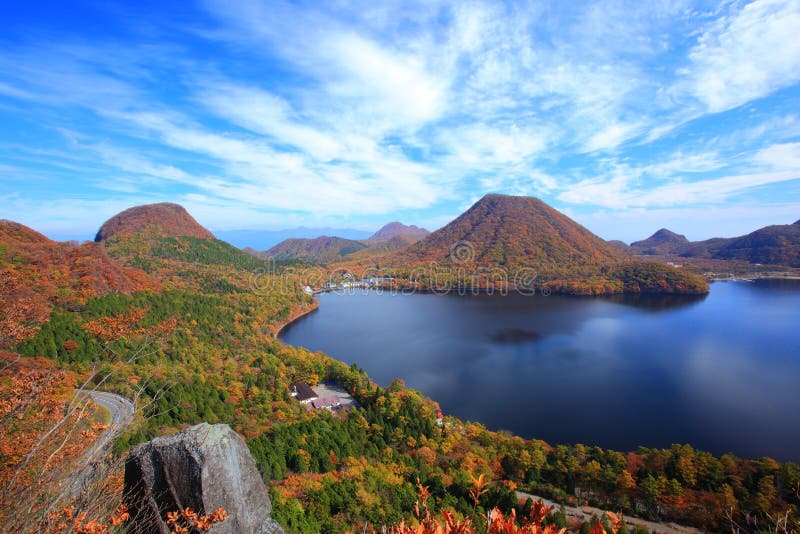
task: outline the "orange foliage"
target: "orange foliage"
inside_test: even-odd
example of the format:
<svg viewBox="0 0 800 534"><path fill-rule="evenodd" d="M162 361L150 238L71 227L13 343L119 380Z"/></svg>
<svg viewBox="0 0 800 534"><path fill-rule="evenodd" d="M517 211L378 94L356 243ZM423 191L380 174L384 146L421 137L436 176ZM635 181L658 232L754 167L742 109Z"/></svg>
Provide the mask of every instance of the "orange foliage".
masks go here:
<svg viewBox="0 0 800 534"><path fill-rule="evenodd" d="M109 257L104 247L95 243L88 243L78 246L68 243L57 243L23 225L7 221L0 221L0 311L0 343L8 347L32 336L36 331L35 324L46 320L51 306L57 304L83 304L89 299L111 292L131 293L140 290L160 288L159 284L139 269L123 267Z"/></svg>
<svg viewBox="0 0 800 534"><path fill-rule="evenodd" d="M4 515L19 506L30 506L33 512L27 515L32 517L50 502L50 493L58 489L58 483L74 471L87 446L96 440L103 427L91 424L88 417L93 413L91 403L77 402L70 411L67 407L73 396L76 377L73 373L58 369L53 361L42 358L21 358L8 352L0 352L0 431L3 436L0 447L0 524L9 525L18 517Z"/></svg>
<svg viewBox="0 0 800 534"><path fill-rule="evenodd" d="M552 510L553 506L546 506L540 501L534 502L528 517L519 522L513 509L507 518L498 508L492 509L484 518L487 529L479 528L470 519L458 520L452 512L445 510L441 512L441 519L434 517L430 512L426 504L431 495L428 488L417 480L418 499L415 505L415 522L408 524L404 521L397 525L390 528L382 528L379 532L391 534L476 534L481 531L490 534L564 534L567 529L559 529L552 525L543 526L544 519ZM369 534L377 534L378 530L373 527ZM473 480L476 485L482 477ZM362 531L367 532L366 528Z"/></svg>
<svg viewBox="0 0 800 534"><path fill-rule="evenodd" d="M228 514L226 510L222 508L218 508L208 515L200 515L189 508L185 508L181 511L167 512L167 525L169 525L173 534L188 534L193 529L197 529L204 532L208 531L217 523L223 522L228 518Z"/></svg>
<svg viewBox="0 0 800 534"><path fill-rule="evenodd" d="M143 319L148 312L147 308L132 308L129 312L115 316L106 316L91 320L83 324L83 328L90 334L105 341L111 341L115 339L145 336L154 337L173 331L177 325L177 318L170 318L149 327L137 327L137 323Z"/></svg>

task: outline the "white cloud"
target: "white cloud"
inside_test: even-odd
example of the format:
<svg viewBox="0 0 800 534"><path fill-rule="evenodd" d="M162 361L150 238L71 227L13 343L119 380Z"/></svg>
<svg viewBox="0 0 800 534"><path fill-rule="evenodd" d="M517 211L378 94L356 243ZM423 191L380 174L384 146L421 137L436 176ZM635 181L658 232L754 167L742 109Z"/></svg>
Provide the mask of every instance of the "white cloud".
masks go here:
<svg viewBox="0 0 800 534"><path fill-rule="evenodd" d="M221 117L256 133L267 135L277 142L298 148L319 159L326 160L334 159L341 153L342 147L334 136L300 123L294 119L295 112L285 100L258 88L240 86L230 83L211 84L203 89L198 97L201 103Z"/></svg>
<svg viewBox="0 0 800 534"><path fill-rule="evenodd" d="M682 175L720 169L723 165L712 153L689 156L678 154L671 159L660 163L639 167L617 162L612 163L606 176L583 180L571 186L565 191L558 195L559 200L575 204L585 204L618 209L636 207L663 207L681 205L693 205L722 202L733 196L757 187L800 179L800 143L776 144L756 152L746 159L742 168L749 167L751 171L689 181Z"/></svg>
<svg viewBox="0 0 800 534"><path fill-rule="evenodd" d="M800 39L796 36L800 25L800 3L794 0L757 0L712 23L710 28L701 35L696 46L689 53L690 65L684 72L686 88L712 112L718 112L733 108L793 84L800 80Z"/></svg>
<svg viewBox="0 0 800 534"><path fill-rule="evenodd" d="M614 123L592 135L585 144L585 150L592 151L616 148L624 142L632 137L641 130L641 126L634 124L618 123Z"/></svg>
<svg viewBox="0 0 800 534"><path fill-rule="evenodd" d="M800 42L792 36L800 15L798 3L769 0L727 4L715 12L701 12L688 1L633 4L606 0L577 7L539 2L380 2L361 5L248 1L232 6L220 0L208 2L211 18L185 42L179 34L173 44L61 43L0 51L0 113L15 112L21 122L76 134L54 158L28 147L9 160L16 167L56 168L64 174L70 171L94 189L137 197L139 191L171 188L195 206L218 204L267 217L274 209L302 215L311 223L334 215L376 217L399 210L435 209L450 212L466 199L491 191L543 196L578 205L615 208L675 206L684 203L738 201L756 188L796 179L798 122L792 109L773 110L753 101L800 80ZM749 119L734 117L733 127L714 120L731 116L712 114L752 101ZM75 147L83 152L74 161L65 154ZM107 170L115 177L114 183L97 178ZM7 144L3 153L13 154L15 145Z"/></svg>

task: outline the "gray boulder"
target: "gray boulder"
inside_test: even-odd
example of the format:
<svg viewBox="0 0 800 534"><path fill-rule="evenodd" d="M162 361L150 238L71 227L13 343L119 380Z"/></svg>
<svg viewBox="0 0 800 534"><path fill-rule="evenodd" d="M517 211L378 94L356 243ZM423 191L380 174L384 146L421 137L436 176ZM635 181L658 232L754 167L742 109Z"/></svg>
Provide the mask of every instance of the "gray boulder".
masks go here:
<svg viewBox="0 0 800 534"><path fill-rule="evenodd" d="M170 533L165 520L168 512L189 508L201 515L206 515L221 507L229 513L226 521L217 524L209 531L216 534L231 533L263 534L283 533L283 529L270 517L271 505L266 489L252 457L242 438L226 424L212 425L202 423L175 435L157 438L134 448L126 459L124 489L124 500L130 512L132 529L137 532Z"/></svg>

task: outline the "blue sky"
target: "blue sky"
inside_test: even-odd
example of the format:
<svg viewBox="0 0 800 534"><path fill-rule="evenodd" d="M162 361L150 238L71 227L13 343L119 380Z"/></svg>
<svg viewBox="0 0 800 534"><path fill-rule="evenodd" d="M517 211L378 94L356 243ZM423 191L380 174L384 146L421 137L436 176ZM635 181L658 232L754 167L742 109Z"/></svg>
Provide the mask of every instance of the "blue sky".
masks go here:
<svg viewBox="0 0 800 534"><path fill-rule="evenodd" d="M793 223L800 215L800 4L797 0L699 3L679 1L515 2L303 2L210 0L206 2L5 2L0 43L0 217L22 222L53 236L92 236L104 219L132 205L162 201L179 202L211 230L316 226L374 229L393 219L437 229L488 192L536 195L607 239L635 240L665 226L695 239L742 234L764 225Z"/></svg>

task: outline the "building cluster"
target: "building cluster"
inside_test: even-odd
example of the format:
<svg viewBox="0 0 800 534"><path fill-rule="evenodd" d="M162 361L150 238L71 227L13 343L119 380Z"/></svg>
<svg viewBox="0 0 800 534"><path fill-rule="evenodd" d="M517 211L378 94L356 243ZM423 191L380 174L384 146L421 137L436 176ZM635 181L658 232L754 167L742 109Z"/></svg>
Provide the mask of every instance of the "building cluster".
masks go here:
<svg viewBox="0 0 800 534"><path fill-rule="evenodd" d="M319 384L315 389L306 383L298 382L290 386L292 396L307 407L308 410L321 409L326 409L330 411L338 411L357 406L355 400L341 388L335 385L327 384Z"/></svg>
<svg viewBox="0 0 800 534"><path fill-rule="evenodd" d="M390 286L394 285L397 279L390 277L372 277L358 280L353 279L340 282L328 282L322 285L323 290L343 289L358 288L370 288Z"/></svg>

